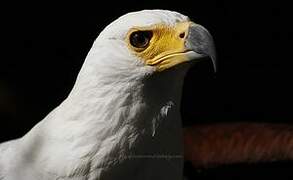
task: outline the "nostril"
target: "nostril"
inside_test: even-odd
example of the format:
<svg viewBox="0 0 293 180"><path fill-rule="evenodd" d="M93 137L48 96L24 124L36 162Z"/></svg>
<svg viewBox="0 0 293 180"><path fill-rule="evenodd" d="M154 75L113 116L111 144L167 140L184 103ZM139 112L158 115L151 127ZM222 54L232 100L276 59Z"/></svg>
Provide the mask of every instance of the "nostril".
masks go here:
<svg viewBox="0 0 293 180"><path fill-rule="evenodd" d="M183 32L179 34L180 39L181 38L184 38L185 36L185 32Z"/></svg>

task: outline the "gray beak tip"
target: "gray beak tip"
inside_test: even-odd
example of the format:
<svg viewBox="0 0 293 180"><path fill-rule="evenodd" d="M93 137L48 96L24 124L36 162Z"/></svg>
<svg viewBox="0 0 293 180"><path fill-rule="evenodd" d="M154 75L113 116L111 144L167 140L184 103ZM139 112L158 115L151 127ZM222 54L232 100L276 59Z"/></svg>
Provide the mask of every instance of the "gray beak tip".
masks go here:
<svg viewBox="0 0 293 180"><path fill-rule="evenodd" d="M208 31L208 30L203 27L203 26L193 23L191 23L188 34L187 41L187 47L200 54L202 54L210 57L213 63L214 71L217 72L216 52L216 51L213 39L211 35Z"/></svg>

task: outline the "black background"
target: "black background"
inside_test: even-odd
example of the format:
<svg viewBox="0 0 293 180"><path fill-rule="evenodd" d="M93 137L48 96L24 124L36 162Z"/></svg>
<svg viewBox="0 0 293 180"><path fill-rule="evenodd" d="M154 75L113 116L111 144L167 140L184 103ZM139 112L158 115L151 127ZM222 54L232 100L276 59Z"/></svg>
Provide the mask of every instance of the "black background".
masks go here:
<svg viewBox="0 0 293 180"><path fill-rule="evenodd" d="M183 123L186 126L198 123L212 122L241 121L283 123L293 123L292 100L292 55L293 32L291 6L287 3L279 1L271 2L238 2L198 0L188 1L115 1L88 3L56 3L22 4L16 3L3 6L1 25L1 41L2 47L0 65L0 112L1 128L0 142L14 138L21 137L46 115L50 111L64 100L70 91L82 64L94 40L105 26L120 16L128 12L145 9L165 9L174 10L187 15L194 21L206 27L214 37L218 54L218 72L214 75L211 62L206 61L196 65L189 72L185 82L182 106ZM264 164L250 165L244 164L228 166L199 171L195 171L187 164L186 173L199 179L205 179L211 177L237 179L255 177L263 178L288 179L293 169L291 162L277 162Z"/></svg>

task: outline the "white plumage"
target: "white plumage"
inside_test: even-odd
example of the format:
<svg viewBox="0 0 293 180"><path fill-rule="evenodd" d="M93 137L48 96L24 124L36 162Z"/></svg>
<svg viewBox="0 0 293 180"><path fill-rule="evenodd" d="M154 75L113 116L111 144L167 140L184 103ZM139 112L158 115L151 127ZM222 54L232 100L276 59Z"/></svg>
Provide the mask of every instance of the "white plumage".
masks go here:
<svg viewBox="0 0 293 180"><path fill-rule="evenodd" d="M124 15L112 23L103 30L94 43L77 78L76 82L69 96L55 109L22 138L1 144L0 149L0 180L86 180L143 179L147 180L154 179L177 180L182 179L183 159L180 107L181 92L184 76L188 68L188 64L158 73L155 67L146 65L140 58L130 51L125 40L128 31L133 27L145 27L157 24L172 26L179 22L189 21L187 17L178 13L164 10L147 10Z"/></svg>

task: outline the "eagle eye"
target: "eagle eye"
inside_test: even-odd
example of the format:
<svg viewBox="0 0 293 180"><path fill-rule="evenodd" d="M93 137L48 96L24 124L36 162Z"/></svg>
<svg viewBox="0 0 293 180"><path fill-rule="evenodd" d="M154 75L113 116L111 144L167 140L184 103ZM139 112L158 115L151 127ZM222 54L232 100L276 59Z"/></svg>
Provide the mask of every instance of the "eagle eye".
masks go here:
<svg viewBox="0 0 293 180"><path fill-rule="evenodd" d="M153 35L152 31L136 31L132 33L131 33L129 38L130 42L131 45L136 48L143 48L147 47Z"/></svg>

